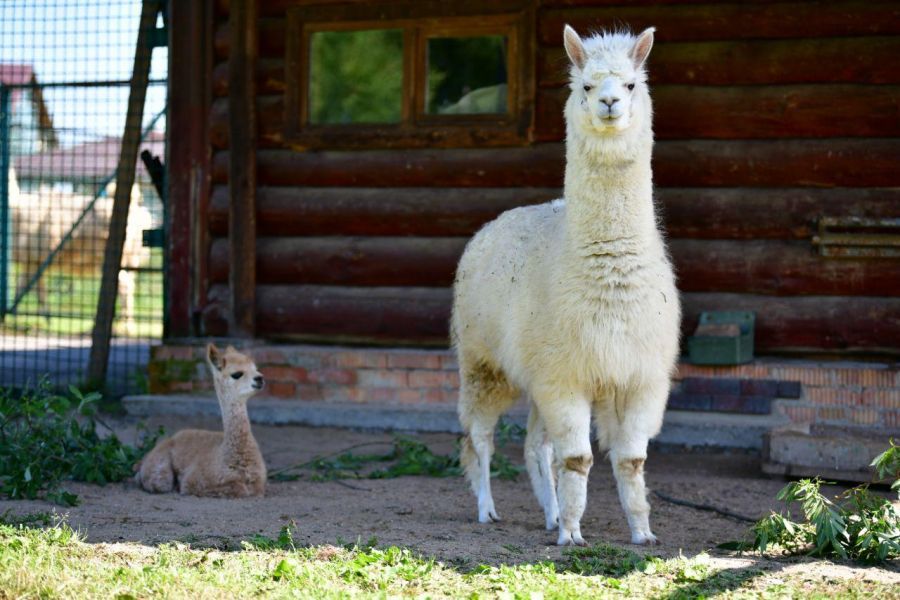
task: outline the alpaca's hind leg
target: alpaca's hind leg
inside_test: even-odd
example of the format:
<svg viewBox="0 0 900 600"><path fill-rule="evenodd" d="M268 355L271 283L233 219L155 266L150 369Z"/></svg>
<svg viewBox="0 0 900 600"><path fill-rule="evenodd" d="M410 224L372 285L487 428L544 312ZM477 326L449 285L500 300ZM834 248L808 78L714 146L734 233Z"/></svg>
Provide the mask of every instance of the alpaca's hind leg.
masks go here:
<svg viewBox="0 0 900 600"><path fill-rule="evenodd" d="M463 442L461 454L461 462L477 499L478 507L478 520L483 523L499 520L492 496L490 480L490 468L493 445L494 428L500 416L515 400L515 391L508 384L501 373L483 367L471 370L461 369L461 382L459 410L460 421L466 436Z"/></svg>
<svg viewBox="0 0 900 600"><path fill-rule="evenodd" d="M144 490L155 493L170 493L176 488L176 477L167 444L169 440L165 440L162 444L149 453L142 461L136 478L138 483Z"/></svg>
<svg viewBox="0 0 900 600"><path fill-rule="evenodd" d="M559 519L559 509L552 463L552 446L542 419L535 406L532 404L529 416L525 446L525 459L534 492L545 513L546 529L552 530L557 528Z"/></svg>
<svg viewBox="0 0 900 600"><path fill-rule="evenodd" d="M588 400L573 394L563 394L555 397L552 402L539 403L542 416L553 447L556 470L558 474L557 490L559 507L559 530L558 545L585 545L580 528L580 521L586 506L587 486L588 474L593 462L593 456L590 440L591 418L591 405Z"/></svg>

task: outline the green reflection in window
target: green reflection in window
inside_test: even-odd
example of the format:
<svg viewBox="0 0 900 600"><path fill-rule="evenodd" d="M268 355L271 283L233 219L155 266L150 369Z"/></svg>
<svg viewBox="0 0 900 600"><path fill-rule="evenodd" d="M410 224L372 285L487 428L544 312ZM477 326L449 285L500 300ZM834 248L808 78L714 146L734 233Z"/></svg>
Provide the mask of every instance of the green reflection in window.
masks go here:
<svg viewBox="0 0 900 600"><path fill-rule="evenodd" d="M441 37L428 39L427 48L427 89L426 112L430 114L476 114L507 113L507 41L505 36L494 35L473 37Z"/></svg>
<svg viewBox="0 0 900 600"><path fill-rule="evenodd" d="M314 124L385 123L395 123L401 121L403 73L403 32L399 29L315 32L311 35L309 95L309 123Z"/></svg>

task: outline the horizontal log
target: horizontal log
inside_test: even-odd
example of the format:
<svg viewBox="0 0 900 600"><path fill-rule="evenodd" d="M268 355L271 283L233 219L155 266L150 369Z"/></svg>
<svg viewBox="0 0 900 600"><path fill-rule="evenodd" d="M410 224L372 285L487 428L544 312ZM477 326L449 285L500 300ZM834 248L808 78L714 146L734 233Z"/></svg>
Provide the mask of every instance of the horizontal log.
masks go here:
<svg viewBox="0 0 900 600"><path fill-rule="evenodd" d="M746 293L785 296L808 295L877 296L900 296L900 260L843 259L837 260L819 256L809 242L704 240L673 239L668 245L678 274L679 289L685 292L713 292ZM439 287L452 285L457 264L468 238L320 237L269 237L257 239L257 282L264 284ZM210 257L210 277L215 284L228 282L229 254L227 238L217 238L212 245Z"/></svg>
<svg viewBox="0 0 900 600"><path fill-rule="evenodd" d="M263 236L408 236L437 237L469 236L502 212L520 206L544 202L560 197L562 192L560 188L355 188L261 187L257 194L258 233ZM822 189L808 188L657 188L655 192L659 211L669 237L703 239L809 239L815 232L818 219L824 216L851 216L881 218L896 216L900 200L900 188L861 189L849 188ZM208 216L211 236L225 237L228 233L228 188L218 185L213 191Z"/></svg>
<svg viewBox="0 0 900 600"><path fill-rule="evenodd" d="M258 21L258 57L263 58L283 58L285 54L287 21L282 17L260 17ZM230 42L228 21L226 20L217 26L214 33L214 44L215 58L219 60L228 59Z"/></svg>
<svg viewBox="0 0 900 600"><path fill-rule="evenodd" d="M655 46L648 63L651 84L738 85L820 83L900 83L900 72L894 58L900 54L900 37L884 37L880 36L821 39L732 41L727 42L661 43ZM542 87L557 87L568 81L568 61L562 48L556 46L540 48L538 63L538 82Z"/></svg>
<svg viewBox="0 0 900 600"><path fill-rule="evenodd" d="M505 211L518 206L543 202L559 197L561 190L556 188L293 188L261 187L257 194L257 213L258 233L263 236L314 236L333 235L356 236L470 236L483 224ZM209 227L213 236L228 236L228 187L220 186L214 189L209 209Z"/></svg>
<svg viewBox="0 0 900 600"><path fill-rule="evenodd" d="M543 9L538 13L537 26L539 44L549 46L562 46L563 25L569 24L582 34L603 29L612 29L624 22L636 32L651 26L657 26L656 38L657 42L730 40L735 39L769 39L891 34L900 33L900 6L894 1L847 0L816 2L787 2L771 4L721 3L638 6L633 5Z"/></svg>
<svg viewBox="0 0 900 600"><path fill-rule="evenodd" d="M704 86L661 85L652 88L654 108L654 128L657 139L752 139L822 137L887 137L900 136L900 85L826 85L712 87ZM539 141L560 141L565 138L564 105L570 91L565 88L539 90L536 98L534 138Z"/></svg>
<svg viewBox="0 0 900 600"><path fill-rule="evenodd" d="M257 239L257 282L264 284L302 284L364 286L405 286L438 287L451 286L458 261L469 238L394 238L390 237L368 238L326 237L267 237ZM228 282L229 258L227 238L216 238L212 244L210 254L210 279L216 283Z"/></svg>
<svg viewBox="0 0 900 600"><path fill-rule="evenodd" d="M285 63L283 57L276 58L266 58L258 60L256 66L256 83L257 93L263 95L283 94L286 90ZM213 97L228 97L228 61L226 60L215 65L212 72Z"/></svg>
<svg viewBox="0 0 900 600"><path fill-rule="evenodd" d="M446 344L452 293L449 288L356 288L321 286L259 285L257 292L257 322L259 335L272 339L303 339L333 341L372 341L386 343ZM753 310L756 314L755 346L757 354L776 352L795 352L804 353L825 351L898 354L900 334L900 298L842 297L776 297L755 295L698 293L682 294L684 313L682 330L685 335L694 330L701 310ZM211 288L209 296L213 303L204 313L206 332L221 332L223 327L219 306L227 296L227 286L217 285Z"/></svg>
<svg viewBox="0 0 900 600"><path fill-rule="evenodd" d="M729 141L711 140L665 141L656 143L654 157L654 181L662 187L779 187L783 186L862 187L895 187L898 183L897 159L900 155L900 139L845 139L823 140L749 140ZM423 187L561 187L564 165L564 150L562 144L540 144L528 148L365 151L349 152L336 151L300 152L285 150L259 150L258 155L258 180L260 186ZM227 182L228 151L219 151L213 157L213 183Z"/></svg>
<svg viewBox="0 0 900 600"><path fill-rule="evenodd" d="M820 256L809 242L792 242L775 240L753 241L701 240L671 239L668 245L676 268L679 289L684 292L714 292L784 296L814 295L829 296L900 296L900 261L888 259L833 259Z"/></svg>

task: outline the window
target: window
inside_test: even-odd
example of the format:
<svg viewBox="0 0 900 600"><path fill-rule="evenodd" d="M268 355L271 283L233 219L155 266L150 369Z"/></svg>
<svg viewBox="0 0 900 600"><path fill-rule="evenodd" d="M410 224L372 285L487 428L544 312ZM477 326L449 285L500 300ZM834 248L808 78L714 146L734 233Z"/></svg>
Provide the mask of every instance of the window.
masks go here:
<svg viewBox="0 0 900 600"><path fill-rule="evenodd" d="M289 10L286 106L286 139L295 145L317 148L360 147L461 147L511 145L527 142L532 116L533 92L533 58L525 41L533 17L525 0L502 0L487 4L458 0L454 2L369 3L347 6L305 4ZM484 11L502 11L495 14L477 14Z"/></svg>

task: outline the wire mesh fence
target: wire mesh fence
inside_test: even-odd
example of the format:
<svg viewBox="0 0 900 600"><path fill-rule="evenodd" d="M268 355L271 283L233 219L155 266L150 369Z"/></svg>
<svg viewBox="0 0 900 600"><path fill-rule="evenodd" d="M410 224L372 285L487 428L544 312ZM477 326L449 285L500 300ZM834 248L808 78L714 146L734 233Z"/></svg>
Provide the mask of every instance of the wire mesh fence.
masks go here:
<svg viewBox="0 0 900 600"><path fill-rule="evenodd" d="M84 380L99 297L100 279L112 210L142 4L141 0L5 0L0 3L0 315L0 386L24 387L47 375L54 385L81 384ZM132 190L117 294L112 344L106 387L114 395L142 390L150 345L161 338L163 325L164 274L161 242L164 223L164 202L157 190L165 188L138 159ZM167 49L146 47L140 51L152 52L151 77L140 131L124 134L140 136L140 149L165 159Z"/></svg>

